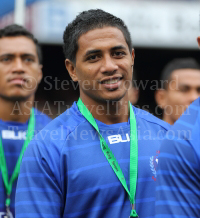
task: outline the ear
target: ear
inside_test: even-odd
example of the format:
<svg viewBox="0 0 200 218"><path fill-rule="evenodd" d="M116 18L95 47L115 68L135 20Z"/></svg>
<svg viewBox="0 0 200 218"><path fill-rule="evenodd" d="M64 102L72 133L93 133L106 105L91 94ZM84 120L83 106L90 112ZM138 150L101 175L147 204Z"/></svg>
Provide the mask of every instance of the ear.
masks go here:
<svg viewBox="0 0 200 218"><path fill-rule="evenodd" d="M200 48L200 35L198 38L197 36L197 40L199 48Z"/></svg>
<svg viewBox="0 0 200 218"><path fill-rule="evenodd" d="M132 54L131 52L132 60L132 64L134 65L135 52L133 48L132 50Z"/></svg>
<svg viewBox="0 0 200 218"><path fill-rule="evenodd" d="M164 109L167 104L166 101L167 93L165 89L160 89L156 91L155 94L155 99L158 106L162 109Z"/></svg>
<svg viewBox="0 0 200 218"><path fill-rule="evenodd" d="M38 85L40 83L43 77L43 72L42 71L43 65L40 64L39 66L38 75L38 79L37 77Z"/></svg>
<svg viewBox="0 0 200 218"><path fill-rule="evenodd" d="M76 68L73 62L68 59L65 60L65 65L68 72L71 78L75 83L76 81L77 83L78 79L76 72Z"/></svg>

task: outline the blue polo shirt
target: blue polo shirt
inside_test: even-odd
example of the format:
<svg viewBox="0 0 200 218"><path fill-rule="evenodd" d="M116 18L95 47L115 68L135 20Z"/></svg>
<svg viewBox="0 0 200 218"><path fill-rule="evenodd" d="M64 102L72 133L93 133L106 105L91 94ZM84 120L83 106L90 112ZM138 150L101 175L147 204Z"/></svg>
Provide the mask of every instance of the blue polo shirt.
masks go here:
<svg viewBox="0 0 200 218"><path fill-rule="evenodd" d="M54 218L61 217L109 218L114 217L129 217L131 208L128 196L102 152L98 135L96 131L81 114L78 109L75 102L71 108L55 119L40 132L30 144L25 153L22 163L18 183L16 198L16 218L50 217ZM136 196L136 210L140 217L145 218L153 218L155 214L155 185L157 177L157 161L160 151L160 144L169 126L164 122L145 111L133 107L136 117L138 133L138 174ZM100 131L102 135L106 140L121 168L129 188L130 142L130 122L107 125L97 120Z"/></svg>
<svg viewBox="0 0 200 218"><path fill-rule="evenodd" d="M28 126L28 120L26 123L12 122L5 122L1 120L0 121L0 132L5 156L9 179L10 179L16 165L19 156L23 145L26 138L26 133ZM35 127L34 134L37 134L45 125L51 121L51 119L46 115L35 109L34 108L35 120ZM5 202L7 196L6 194L6 190L3 181L1 171L0 172L0 218L2 218L6 215L6 211ZM14 217L15 211L15 195L17 182L16 180L13 184L12 188L11 197L11 206L10 204L11 215L10 213L11 218Z"/></svg>
<svg viewBox="0 0 200 218"><path fill-rule="evenodd" d="M166 138L163 142L160 151L158 171L158 176L156 192L157 197L156 206L156 218L195 218L200 218L200 98L191 104L185 112L167 133Z"/></svg>

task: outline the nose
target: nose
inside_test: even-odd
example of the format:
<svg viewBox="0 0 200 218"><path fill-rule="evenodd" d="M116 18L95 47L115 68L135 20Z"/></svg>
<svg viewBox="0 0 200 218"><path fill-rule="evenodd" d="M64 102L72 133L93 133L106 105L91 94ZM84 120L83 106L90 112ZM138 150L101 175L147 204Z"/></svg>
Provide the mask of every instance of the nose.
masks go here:
<svg viewBox="0 0 200 218"><path fill-rule="evenodd" d="M22 60L20 58L16 58L14 61L13 70L14 73L21 73L19 74L24 73L24 69Z"/></svg>
<svg viewBox="0 0 200 218"><path fill-rule="evenodd" d="M101 68L102 73L112 73L116 71L117 69L118 71L118 66L116 62L110 55L106 55L103 60Z"/></svg>

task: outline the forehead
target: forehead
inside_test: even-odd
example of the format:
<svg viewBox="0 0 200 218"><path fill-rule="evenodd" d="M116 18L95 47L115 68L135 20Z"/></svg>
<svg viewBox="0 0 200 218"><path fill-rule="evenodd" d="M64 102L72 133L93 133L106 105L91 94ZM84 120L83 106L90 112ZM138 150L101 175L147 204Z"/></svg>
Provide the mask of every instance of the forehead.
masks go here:
<svg viewBox="0 0 200 218"><path fill-rule="evenodd" d="M177 82L175 83L182 84L183 84L191 86L200 86L200 70L196 69L180 69L173 71L173 72L171 76L171 80L173 80Z"/></svg>
<svg viewBox="0 0 200 218"><path fill-rule="evenodd" d="M110 48L115 46L122 45L128 49L128 46L125 39L123 34L122 31L115 27L102 27L104 28L99 28L92 30L91 30L84 34L79 37L78 42L78 48L79 46L78 53L80 49L82 51L93 49L99 49L101 50L105 48Z"/></svg>
<svg viewBox="0 0 200 218"><path fill-rule="evenodd" d="M29 53L37 56L36 46L32 40L24 36L17 36L15 37L6 37L0 38L0 55L5 54L18 54Z"/></svg>

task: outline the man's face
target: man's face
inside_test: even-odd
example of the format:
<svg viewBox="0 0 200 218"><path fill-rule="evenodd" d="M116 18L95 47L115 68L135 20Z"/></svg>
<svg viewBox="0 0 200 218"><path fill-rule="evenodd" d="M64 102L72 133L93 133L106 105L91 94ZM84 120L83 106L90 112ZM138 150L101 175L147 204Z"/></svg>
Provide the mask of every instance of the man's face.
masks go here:
<svg viewBox="0 0 200 218"><path fill-rule="evenodd" d="M37 88L38 84L41 80L42 76L42 72L41 70L42 66L39 63L38 57L35 44L32 40L24 36L17 36L15 37L4 37L0 39L0 97L5 98L9 100L22 100L27 99L34 94Z"/></svg>
<svg viewBox="0 0 200 218"><path fill-rule="evenodd" d="M124 97L128 99L128 90L130 86L132 78L132 66L134 62L134 50L131 55L128 46L126 42L123 34L118 28L112 27L103 27L105 28L96 29L89 31L85 34L81 35L78 41L78 50L76 56L76 65L73 70L69 70L68 62L66 59L66 66L73 80L79 82L80 92L80 97L84 100L104 101L107 100L118 101Z"/></svg>
<svg viewBox="0 0 200 218"><path fill-rule="evenodd" d="M181 115L187 107L192 102L200 96L200 70L192 69L178 69L180 70L175 70L172 74L171 79L168 85L168 87L165 94L165 113L170 116L172 123L174 123Z"/></svg>

